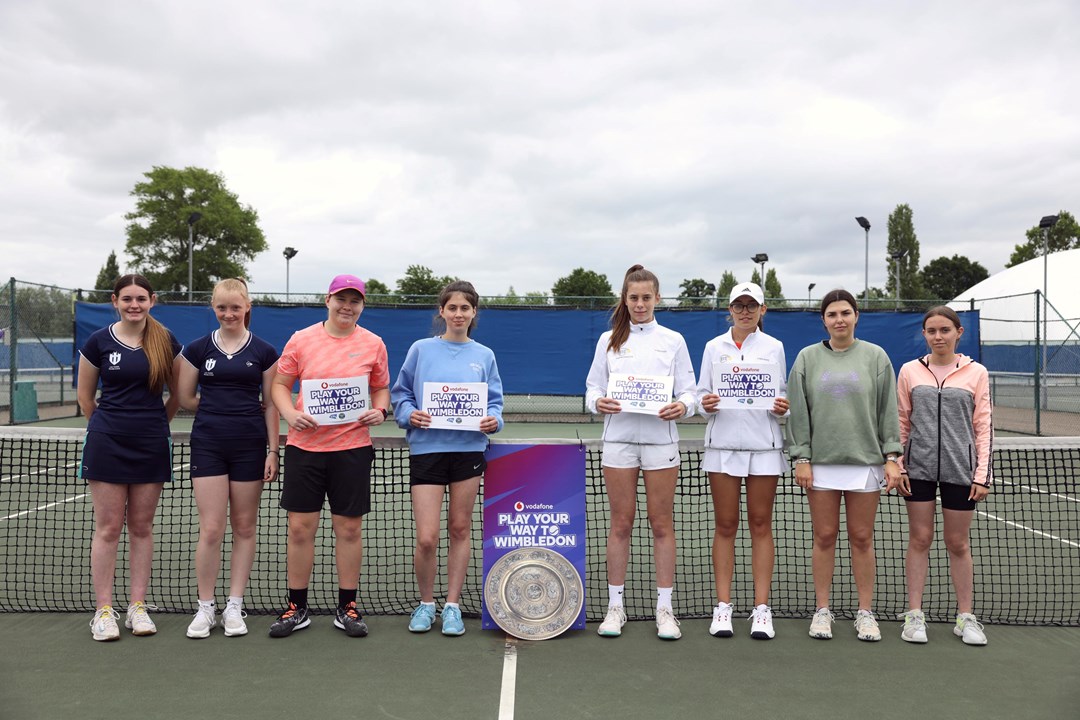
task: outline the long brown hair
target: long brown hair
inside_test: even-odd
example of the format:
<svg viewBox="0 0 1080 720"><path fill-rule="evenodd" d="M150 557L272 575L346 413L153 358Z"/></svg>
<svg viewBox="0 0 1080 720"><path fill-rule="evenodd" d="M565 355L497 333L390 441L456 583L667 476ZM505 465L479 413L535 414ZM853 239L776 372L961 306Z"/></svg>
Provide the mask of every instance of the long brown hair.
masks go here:
<svg viewBox="0 0 1080 720"><path fill-rule="evenodd" d="M608 346L609 351L618 351L629 337L631 319L627 304L628 285L632 282L652 282L654 289L654 293L659 297L659 281L655 274L647 270L641 264L635 264L627 270L622 287L618 304L614 307L611 317L611 334Z"/></svg>
<svg viewBox="0 0 1080 720"><path fill-rule="evenodd" d="M149 364L148 386L154 394L160 394L171 379L174 359L169 331L159 322L147 313L141 341L142 348ZM137 274L128 274L120 277L114 285L113 294L114 302L124 288L134 285L148 292L152 300L155 294L149 282L144 276Z"/></svg>
<svg viewBox="0 0 1080 720"><path fill-rule="evenodd" d="M441 311L449 301L453 293L461 293L478 313L479 296L471 282L460 280L455 280L443 288L439 295L437 305L439 312L435 316L433 324L436 336L446 332L446 324L441 315ZM475 313L467 330L467 336L471 338L471 333L477 324L477 316Z"/></svg>
<svg viewBox="0 0 1080 720"><path fill-rule="evenodd" d="M924 330L927 321L932 317L939 316L944 317L951 322L956 330L960 330L962 327L961 321L956 311L946 305L941 305L930 308L924 315L922 326Z"/></svg>
<svg viewBox="0 0 1080 720"><path fill-rule="evenodd" d="M211 299L211 307L214 303L214 298L218 296L219 291L223 293L232 293L242 296L249 306L244 317L244 324L245 328L250 328L251 318L251 303L246 283L243 279L237 278L228 278L220 281L214 287Z"/></svg>

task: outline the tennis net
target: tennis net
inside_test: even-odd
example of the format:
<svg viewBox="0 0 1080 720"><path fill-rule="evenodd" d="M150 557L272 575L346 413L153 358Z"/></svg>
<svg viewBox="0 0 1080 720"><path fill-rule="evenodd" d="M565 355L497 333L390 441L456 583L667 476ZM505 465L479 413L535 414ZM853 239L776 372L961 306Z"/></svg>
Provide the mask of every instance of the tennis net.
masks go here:
<svg viewBox="0 0 1080 720"><path fill-rule="evenodd" d="M983 622L1080 626L1080 438L1018 438L999 440L994 453L995 488L988 501L979 506L970 532L975 563L976 612ZM89 569L89 550L93 526L91 498L78 472L82 430L23 428L0 431L0 611L94 611L94 600ZM364 563L359 604L367 614L407 614L418 599L412 567L414 536L408 481L408 448L401 439L378 439L373 474L372 511L364 521ZM148 601L165 612L191 613L197 593L193 559L198 533L198 517L187 469L189 447L187 434L174 433L174 482L165 486L156 519L154 571ZM676 527L679 549L674 606L681 617L708 617L715 602L711 549L714 523L708 480L700 470L702 442L682 441L682 463L676 502ZM781 478L774 511L776 561L770 603L778 617L809 617L815 610L811 565L812 532L805 497L789 476ZM250 613L277 613L283 605L286 587L285 514L278 506L280 481L263 492L258 533L258 552L244 604ZM904 561L907 519L901 498L883 495L876 523L877 577L874 608L885 619L907 610ZM583 441L587 448L587 618L601 620L607 605L605 550L608 521L598 441ZM642 486L626 585L625 606L630 618L652 618L655 606L652 554ZM956 612L939 512L923 607L931 621L952 621ZM323 612L335 607L337 584L329 513L324 511L310 593L311 606ZM841 528L831 606L838 615L852 617L857 605L845 534ZM750 611L754 602L745 507L737 545L733 600L737 610ZM482 600L481 503L477 503L474 522L474 551L461 605L465 614L478 615ZM121 538L116 581L117 604L127 602L127 536ZM227 561L216 594L228 594ZM514 444L567 442L556 440L514 440ZM445 521L439 567L445 567Z"/></svg>

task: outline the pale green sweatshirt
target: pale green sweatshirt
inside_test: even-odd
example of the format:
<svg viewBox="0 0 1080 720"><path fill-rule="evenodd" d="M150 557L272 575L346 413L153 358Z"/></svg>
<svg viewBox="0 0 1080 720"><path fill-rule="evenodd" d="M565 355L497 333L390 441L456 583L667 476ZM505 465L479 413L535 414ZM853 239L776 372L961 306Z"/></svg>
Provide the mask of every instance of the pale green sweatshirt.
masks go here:
<svg viewBox="0 0 1080 720"><path fill-rule="evenodd" d="M888 453L902 454L894 372L888 356L882 348L869 342L857 340L844 352L833 351L822 342L806 347L798 354L788 379L788 393L790 412L785 431L790 459L807 458L816 464L881 465Z"/></svg>

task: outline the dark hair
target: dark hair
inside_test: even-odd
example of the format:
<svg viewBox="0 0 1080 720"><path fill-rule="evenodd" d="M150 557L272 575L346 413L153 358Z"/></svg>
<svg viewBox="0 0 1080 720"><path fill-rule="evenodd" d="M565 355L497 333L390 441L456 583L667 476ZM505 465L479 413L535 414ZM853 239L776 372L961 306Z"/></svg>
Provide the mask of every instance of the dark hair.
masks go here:
<svg viewBox="0 0 1080 720"><path fill-rule="evenodd" d="M436 314L434 321L435 334L440 335L446 331L446 322L441 316L441 311L449 301L454 293L461 293L470 304L478 311L479 296L473 285L469 281L455 280L443 288L438 297L437 306L440 312ZM467 336L471 337L471 333L478 323L475 314L467 330Z"/></svg>
<svg viewBox="0 0 1080 720"><path fill-rule="evenodd" d="M251 316L251 303L246 282L242 279L238 278L228 278L220 281L214 287L211 299L211 305L214 305L214 297L216 297L219 291L225 293L234 293L242 296L249 306L244 317L244 324L245 328L250 328Z"/></svg>
<svg viewBox="0 0 1080 720"><path fill-rule="evenodd" d="M962 328L961 320L955 310L947 306L941 305L930 308L924 315L922 322L923 329L925 329L925 325L928 319L932 317L939 316L944 317L950 321L954 326L954 328L958 330Z"/></svg>
<svg viewBox="0 0 1080 720"><path fill-rule="evenodd" d="M148 386L154 394L160 394L172 376L173 360L172 346L168 329L147 313L141 343L149 364ZM144 276L137 274L128 274L120 277L113 286L113 298L114 302L124 288L134 285L146 290L153 300L155 294L149 282Z"/></svg>
<svg viewBox="0 0 1080 720"><path fill-rule="evenodd" d="M835 289L826 293L821 300L820 309L821 318L824 318L827 307L836 302L847 302L857 314L859 312L856 300L850 292L842 289Z"/></svg>
<svg viewBox="0 0 1080 720"><path fill-rule="evenodd" d="M614 308L611 317L611 326L612 332L608 346L608 350L618 351L629 337L630 313L626 306L628 287L631 282L651 282L654 287L654 292L659 296L659 281L655 274L647 270L641 264L635 264L629 268L625 275L618 303Z"/></svg>

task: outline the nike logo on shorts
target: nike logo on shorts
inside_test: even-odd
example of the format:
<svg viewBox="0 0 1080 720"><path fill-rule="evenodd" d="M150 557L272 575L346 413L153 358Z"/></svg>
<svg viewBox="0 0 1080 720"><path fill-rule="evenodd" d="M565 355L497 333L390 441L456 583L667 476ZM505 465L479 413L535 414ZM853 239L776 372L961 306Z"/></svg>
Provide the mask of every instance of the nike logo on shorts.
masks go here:
<svg viewBox="0 0 1080 720"><path fill-rule="evenodd" d="M669 458L669 462L673 462L676 458L676 456L673 456Z"/></svg>
<svg viewBox="0 0 1080 720"><path fill-rule="evenodd" d="M473 467L473 470L478 470L481 466L481 464L478 464Z"/></svg>

